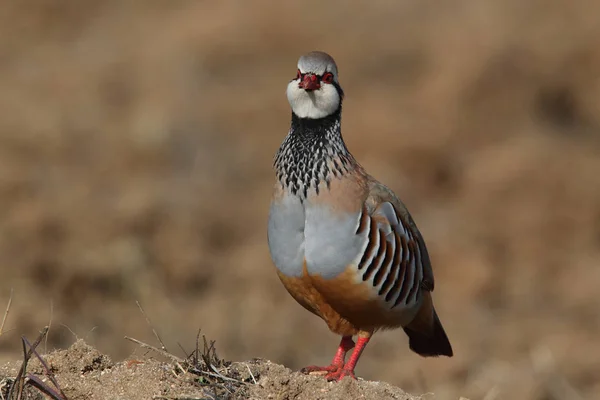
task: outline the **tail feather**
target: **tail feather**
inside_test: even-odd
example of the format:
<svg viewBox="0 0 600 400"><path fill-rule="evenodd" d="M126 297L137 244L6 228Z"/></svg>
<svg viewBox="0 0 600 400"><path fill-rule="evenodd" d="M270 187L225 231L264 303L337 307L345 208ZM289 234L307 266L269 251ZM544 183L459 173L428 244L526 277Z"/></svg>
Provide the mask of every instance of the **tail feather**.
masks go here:
<svg viewBox="0 0 600 400"><path fill-rule="evenodd" d="M447 336L434 308L430 292L425 291L423 294L423 301L417 314L411 323L403 328L409 338L409 348L423 357L433 357L443 355L450 357L454 356L451 345Z"/></svg>
<svg viewBox="0 0 600 400"><path fill-rule="evenodd" d="M453 357L453 352L452 347L435 310L433 310L433 326L426 332L420 329L419 331L411 329L411 324L404 328L405 331L409 338L409 346L411 350L424 357L434 357L444 355L444 356Z"/></svg>

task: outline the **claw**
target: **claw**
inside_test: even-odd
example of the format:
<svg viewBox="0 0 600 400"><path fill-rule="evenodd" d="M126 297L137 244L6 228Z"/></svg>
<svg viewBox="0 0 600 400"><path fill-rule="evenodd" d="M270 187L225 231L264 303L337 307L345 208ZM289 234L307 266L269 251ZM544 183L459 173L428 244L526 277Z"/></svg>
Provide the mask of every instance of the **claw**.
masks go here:
<svg viewBox="0 0 600 400"><path fill-rule="evenodd" d="M355 375L353 370L350 370L345 368L341 368L336 371L333 371L324 376L329 381L340 381L345 377L349 377L354 380L356 380L357 379Z"/></svg>
<svg viewBox="0 0 600 400"><path fill-rule="evenodd" d="M339 370L344 366L342 365L331 364L331 365L323 367L312 365L301 369L300 372L311 375L328 375L334 373Z"/></svg>

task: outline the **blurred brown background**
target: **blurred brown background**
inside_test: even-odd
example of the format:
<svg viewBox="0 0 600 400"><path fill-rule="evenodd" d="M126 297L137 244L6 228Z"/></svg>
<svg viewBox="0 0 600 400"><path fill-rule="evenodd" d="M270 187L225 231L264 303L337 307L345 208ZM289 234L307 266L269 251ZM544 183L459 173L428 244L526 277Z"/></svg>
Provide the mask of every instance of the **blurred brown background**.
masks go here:
<svg viewBox="0 0 600 400"><path fill-rule="evenodd" d="M346 95L343 129L348 146L367 169L403 197L427 240L436 273L436 305L457 354L453 359L423 359L410 352L401 330L376 335L356 370L363 378L389 381L413 392L435 392L440 399L473 398L554 400L600 398L600 28L598 3L590 0L500 0L328 2L208 1L167 2L2 1L0 14L0 310L14 287L13 305L7 327L12 330L0 338L0 359L15 359L20 352L19 334L32 338L52 318L50 347L66 347L75 340L71 331L118 360L132 354L134 346L122 338L127 335L154 342L153 335L134 301L139 300L171 351L179 354L178 343L191 350L197 329L216 340L221 356L230 359L267 358L294 368L330 361L338 341L322 322L297 305L280 285L270 260L266 240L266 218L273 179L272 158L288 129L290 110L283 91L295 72L298 55L318 48L336 57Z"/></svg>

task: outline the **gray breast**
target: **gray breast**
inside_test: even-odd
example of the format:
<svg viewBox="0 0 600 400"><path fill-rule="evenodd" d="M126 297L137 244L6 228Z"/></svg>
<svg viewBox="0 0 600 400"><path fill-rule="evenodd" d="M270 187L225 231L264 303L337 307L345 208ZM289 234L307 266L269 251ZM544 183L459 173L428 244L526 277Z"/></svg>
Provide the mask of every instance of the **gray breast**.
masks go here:
<svg viewBox="0 0 600 400"><path fill-rule="evenodd" d="M282 197L272 202L270 209L268 228L268 243L272 259L276 267L287 276L302 276L305 260L308 274L313 275L319 275L326 279L333 278L344 271L350 265L356 265L367 243L367 238L365 234L356 235L361 213L351 214L337 213L327 205L310 203L310 201L301 201L298 196L287 191Z"/></svg>
<svg viewBox="0 0 600 400"><path fill-rule="evenodd" d="M268 243L271 257L276 267L286 276L301 276L302 274L305 252L304 246L305 238L304 234L305 226L305 210L303 204L298 197L287 191L282 197L272 202L270 208L268 224Z"/></svg>
<svg viewBox="0 0 600 400"><path fill-rule="evenodd" d="M319 275L326 279L334 278L352 265L356 265L367 244L366 235L358 235L357 231L361 213L341 213L335 210L329 205L308 203L306 207L305 246L305 255L308 274L313 275Z"/></svg>

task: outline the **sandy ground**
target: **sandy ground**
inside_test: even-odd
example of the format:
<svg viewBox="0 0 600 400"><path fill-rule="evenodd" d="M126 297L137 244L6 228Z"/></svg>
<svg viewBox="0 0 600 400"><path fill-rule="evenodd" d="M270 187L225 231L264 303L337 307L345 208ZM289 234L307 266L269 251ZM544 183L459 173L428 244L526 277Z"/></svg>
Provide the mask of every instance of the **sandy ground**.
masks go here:
<svg viewBox="0 0 600 400"><path fill-rule="evenodd" d="M416 400L423 398L410 395L398 388L386 383L358 380L345 379L337 383L328 382L320 376L307 376L266 360L257 359L247 362L227 363L216 371L222 374L222 379L182 370L176 362L170 363L146 356L138 357L116 363L81 339L66 350L56 351L43 357L59 387L69 400L133 400L152 399L163 400L242 399L256 400L263 399L290 400L360 399L371 400L387 399ZM0 367L0 395L7 396L10 384L17 374L21 363L9 363ZM42 366L38 361L31 363L27 370L48 382ZM26 399L43 399L39 391L27 386ZM12 381L7 381L5 377L13 377Z"/></svg>
<svg viewBox="0 0 600 400"><path fill-rule="evenodd" d="M169 349L192 348L197 330L216 340L223 358L230 360L268 359L292 369L330 361L338 342L322 322L297 305L283 289L274 272L266 242L266 222L273 177L272 158L288 129L290 114L284 91L300 54L313 49L326 50L337 59L345 98L343 130L348 147L369 172L395 190L409 207L428 244L436 277L435 304L456 352L452 359L423 359L410 352L402 331L376 334L358 365L357 374L365 380L387 382L412 393L435 393L436 398L600 399L600 302L597 292L600 279L600 46L599 4L588 0L537 0L373 1L368 5L338 1L266 2L218 1L147 2L30 0L1 3L0 16L0 311L14 289L12 308L0 344L0 360L14 362L21 357L20 334L35 338L40 328L51 323L48 350L69 348L77 336L118 362L131 356L136 346L122 339L126 334L149 342L155 337L135 301L139 301Z"/></svg>

